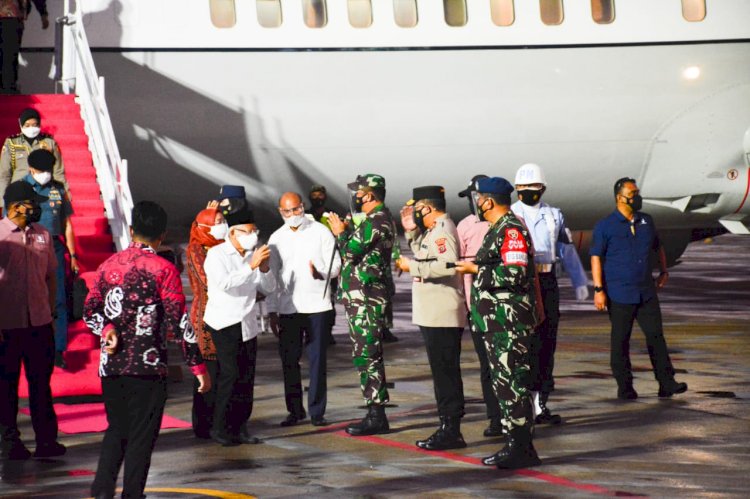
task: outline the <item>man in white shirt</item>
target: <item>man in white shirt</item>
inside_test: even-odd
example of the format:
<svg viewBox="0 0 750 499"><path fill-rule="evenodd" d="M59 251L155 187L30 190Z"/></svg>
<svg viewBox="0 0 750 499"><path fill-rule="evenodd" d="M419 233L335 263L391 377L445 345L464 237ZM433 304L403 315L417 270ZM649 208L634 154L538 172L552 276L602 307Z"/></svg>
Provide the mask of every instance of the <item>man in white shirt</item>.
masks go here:
<svg viewBox="0 0 750 499"><path fill-rule="evenodd" d="M287 192L279 199L279 211L285 224L273 233L269 240L271 252L270 267L278 285L275 292L267 297L267 306L272 330L279 340L279 353L282 363L284 379L286 408L289 414L280 426L293 426L306 417L303 405L300 364L303 342L302 329L307 331L310 340L306 347L310 364L310 375L308 405L312 426L324 426L328 424L324 417L327 400L326 366L327 362L326 348L333 323L334 312L330 296L331 288L327 282L338 275L341 264L340 258L335 249L335 240L328 227L305 216L305 210L301 196L293 192Z"/></svg>
<svg viewBox="0 0 750 499"><path fill-rule="evenodd" d="M252 213L246 206L226 217L230 232L225 242L212 248L208 251L204 265L207 281L208 297L204 318L206 328L210 333L216 347L219 373L216 383L217 388L211 436L215 441L225 446L237 445L241 443L259 443L258 439L249 435L246 425L252 411L257 344L259 329L252 310L255 304L257 291L267 294L274 292L276 284L273 274L269 270L270 249L265 245L256 249L259 234Z"/></svg>

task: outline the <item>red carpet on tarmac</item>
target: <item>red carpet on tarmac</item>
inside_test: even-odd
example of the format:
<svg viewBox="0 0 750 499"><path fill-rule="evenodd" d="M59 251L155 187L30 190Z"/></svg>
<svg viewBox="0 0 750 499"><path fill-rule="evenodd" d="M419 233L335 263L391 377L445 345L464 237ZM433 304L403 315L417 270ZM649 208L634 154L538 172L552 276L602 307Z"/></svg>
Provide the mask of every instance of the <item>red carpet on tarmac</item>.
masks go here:
<svg viewBox="0 0 750 499"><path fill-rule="evenodd" d="M41 129L55 138L59 146L71 192L74 214L71 219L76 238L76 251L83 278L89 280L100 263L113 254L114 248L96 174L80 109L74 95L0 95L0 140L20 132L18 118L22 110L29 107L35 108L41 114ZM101 394L101 389L98 377L99 338L92 334L81 320L70 324L68 334L68 349L64 356L69 369L64 371L56 367L52 377L52 392L54 397ZM24 374L22 374L19 390L20 397L28 397L28 391Z"/></svg>
<svg viewBox="0 0 750 499"><path fill-rule="evenodd" d="M54 408L58 419L59 431L68 434L73 434L97 432L104 432L108 426L104 407L104 403L84 403L74 405L58 404L54 404ZM164 414L162 420L161 429L180 428L191 428L192 424ZM28 407L20 410L23 414L30 414Z"/></svg>

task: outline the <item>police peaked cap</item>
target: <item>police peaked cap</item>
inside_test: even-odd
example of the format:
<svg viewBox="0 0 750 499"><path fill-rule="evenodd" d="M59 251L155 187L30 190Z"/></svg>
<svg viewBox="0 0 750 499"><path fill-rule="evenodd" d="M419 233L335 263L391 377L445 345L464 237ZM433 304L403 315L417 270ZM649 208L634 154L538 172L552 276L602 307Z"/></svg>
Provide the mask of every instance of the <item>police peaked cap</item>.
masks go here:
<svg viewBox="0 0 750 499"><path fill-rule="evenodd" d="M23 201L34 201L41 203L48 200L48 197L38 194L29 183L23 180L19 180L11 183L6 190L3 197L6 208L12 203Z"/></svg>
<svg viewBox="0 0 750 499"><path fill-rule="evenodd" d="M51 172L56 162L56 159L53 153L45 149L38 149L31 152L28 157L28 162L29 166L40 171Z"/></svg>
<svg viewBox="0 0 750 499"><path fill-rule="evenodd" d="M219 197L220 200L230 198L236 198L245 199L246 195L244 186L236 185L223 185L220 190Z"/></svg>
<svg viewBox="0 0 750 499"><path fill-rule="evenodd" d="M22 127L24 123L30 119L35 119L41 123L41 118L39 113L36 109L30 108L25 108L20 114L19 119L19 123Z"/></svg>
<svg viewBox="0 0 750 499"><path fill-rule="evenodd" d="M488 178L485 174L474 175L468 187L458 193L458 197L468 197L475 188L476 181Z"/></svg>
<svg viewBox="0 0 750 499"><path fill-rule="evenodd" d="M500 177L492 177L488 178L480 179L476 181L476 192L491 194L510 195L514 190L513 186L507 179Z"/></svg>
<svg viewBox="0 0 750 499"><path fill-rule="evenodd" d="M407 205L414 205L417 201L427 199L434 199L445 200L445 189L441 186L421 186L413 189L412 199L407 202Z"/></svg>
<svg viewBox="0 0 750 499"><path fill-rule="evenodd" d="M355 191L368 188L375 189L380 189L385 190L386 185L384 177L376 174L367 174L363 175L359 175L354 182L347 184L347 186L350 190Z"/></svg>

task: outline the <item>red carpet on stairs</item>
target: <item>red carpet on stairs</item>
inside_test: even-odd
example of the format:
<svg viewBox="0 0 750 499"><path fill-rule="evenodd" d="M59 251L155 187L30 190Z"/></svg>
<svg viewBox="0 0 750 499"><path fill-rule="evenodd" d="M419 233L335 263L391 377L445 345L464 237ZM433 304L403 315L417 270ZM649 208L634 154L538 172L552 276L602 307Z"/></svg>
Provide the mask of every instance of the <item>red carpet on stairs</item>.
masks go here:
<svg viewBox="0 0 750 499"><path fill-rule="evenodd" d="M23 109L32 107L38 110L42 119L41 130L53 136L59 145L73 201L74 215L71 219L76 237L76 250L83 277L89 281L99 264L114 253L114 246L101 197L91 153L88 148L89 139L85 131L80 108L73 95L0 95L0 135L3 139L20 131L18 117ZM68 351L64 354L68 368L64 371L56 367L52 377L52 391L54 396L96 395L102 393L98 377L99 338L91 333L81 320L70 324L68 334ZM19 388L19 396L28 397L24 373Z"/></svg>

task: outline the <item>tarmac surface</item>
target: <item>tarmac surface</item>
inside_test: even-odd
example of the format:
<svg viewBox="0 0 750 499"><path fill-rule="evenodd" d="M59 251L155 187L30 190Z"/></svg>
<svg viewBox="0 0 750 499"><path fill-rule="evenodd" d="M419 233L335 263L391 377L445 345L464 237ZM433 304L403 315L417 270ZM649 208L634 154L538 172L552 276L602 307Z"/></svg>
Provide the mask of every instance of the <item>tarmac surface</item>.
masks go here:
<svg viewBox="0 0 750 499"><path fill-rule="evenodd" d="M431 452L416 449L414 442L433 433L437 419L431 378L421 336L410 320L410 284L406 275L398 279L395 333L401 340L385 346L387 380L394 383L388 415L392 430L389 434L358 438L347 436L342 427L365 414L353 364L343 314L339 313L334 331L337 343L329 348L328 409L326 415L333 425L321 429L310 425L309 420L288 429L278 426L286 415L280 364L273 334L263 334L259 339L255 405L249 428L263 443L227 448L194 437L191 430L162 430L154 454L146 492L149 498L344 497L583 497L606 496L647 497L750 497L750 273L746 263L750 252L750 237L724 236L690 245L680 264L670 270L671 278L661 296L666 339L680 380L688 383L689 391L672 399L659 399L642 336L636 328L631 345L638 401L617 401L616 386L609 369L609 324L606 314L595 311L591 301L576 303L567 277L561 278L563 316L561 321L555 371L557 387L548 405L564 419L560 426L537 426L535 444L543 463L537 468L508 472L482 466L480 459L500 449L500 441L481 436L487 422L479 382L479 365L469 334L463 334L462 369L467 405L462 430L469 447L455 451ZM0 463L0 497L85 498L93 479L102 433L60 436L69 453L58 459ZM183 381L171 383L166 414L190 421L192 379L185 368ZM33 449L33 433L28 415L19 417L23 437Z"/></svg>

